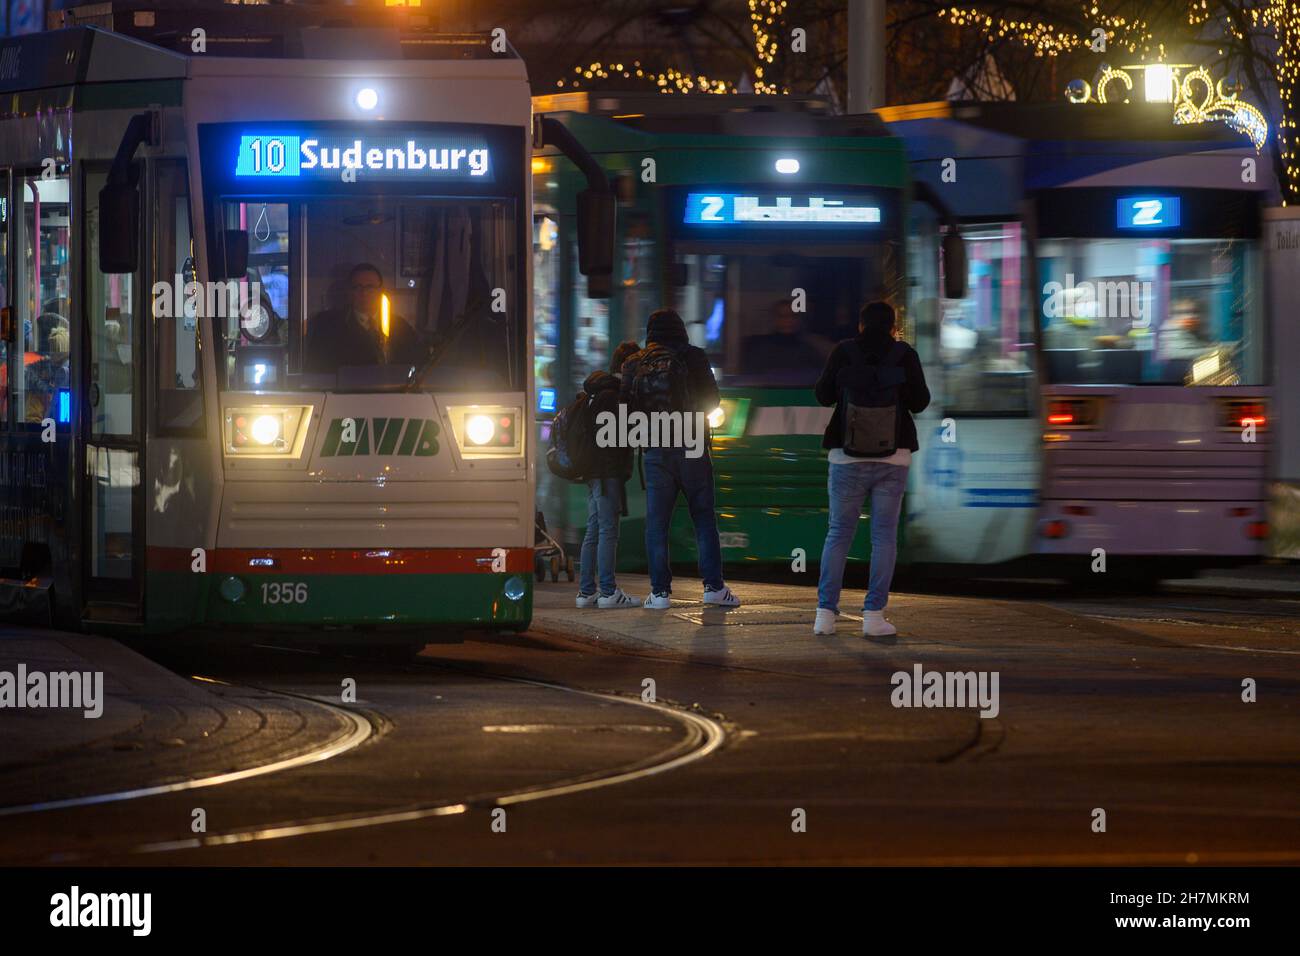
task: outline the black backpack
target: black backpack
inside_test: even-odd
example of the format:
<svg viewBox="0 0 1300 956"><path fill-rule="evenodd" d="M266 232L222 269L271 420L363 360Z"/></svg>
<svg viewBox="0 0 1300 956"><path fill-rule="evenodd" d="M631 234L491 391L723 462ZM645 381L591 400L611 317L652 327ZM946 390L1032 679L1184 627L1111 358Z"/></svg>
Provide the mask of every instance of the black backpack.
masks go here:
<svg viewBox="0 0 1300 956"><path fill-rule="evenodd" d="M677 351L661 344L654 343L646 346L635 358L637 363L630 389L632 410L648 413L661 412L690 412L689 380L686 365L682 355Z"/></svg>
<svg viewBox="0 0 1300 956"><path fill-rule="evenodd" d="M558 477L573 482L584 482L595 468L597 453L590 403L592 398L583 390L573 401L558 412L551 424L550 443L546 458L549 469Z"/></svg>
<svg viewBox="0 0 1300 956"><path fill-rule="evenodd" d="M900 366L908 346L896 341L877 364L870 364L860 344L855 341L850 348L850 365L840 370L837 377L839 391L843 440L842 447L847 456L865 458L886 458L898 449L901 420L901 390L906 381L906 371Z"/></svg>

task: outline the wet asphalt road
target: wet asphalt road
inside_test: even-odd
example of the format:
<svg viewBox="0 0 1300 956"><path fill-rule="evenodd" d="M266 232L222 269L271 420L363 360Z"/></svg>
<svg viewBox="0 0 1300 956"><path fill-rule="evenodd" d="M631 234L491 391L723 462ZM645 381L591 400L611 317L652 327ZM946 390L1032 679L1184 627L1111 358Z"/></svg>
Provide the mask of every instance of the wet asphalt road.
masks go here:
<svg viewBox="0 0 1300 956"><path fill-rule="evenodd" d="M1300 863L1300 601L1167 595L1084 594L1050 586L972 585L944 605L963 625L892 643L867 642L846 627L833 639L815 639L789 622L815 605L815 594L751 586L750 595L792 616L730 633L725 651L695 639L682 654L543 624L523 636L471 636L462 644L432 645L413 662L261 646L155 655L173 671L334 703L363 717L371 736L359 747L319 763L203 790L0 818L0 862L177 865L349 864L832 863L1227 864ZM946 670L997 669L1002 677L1000 714L985 720L972 710L894 708L889 675L915 663ZM894 605L905 620L940 618L935 594L901 594ZM1240 685L1246 677L1257 683L1258 702L1242 703ZM654 680L659 707L641 701L646 679ZM341 686L356 681L356 703L341 702ZM207 832L193 833L194 810L204 811ZM1093 831L1098 808L1106 811L1106 832Z"/></svg>

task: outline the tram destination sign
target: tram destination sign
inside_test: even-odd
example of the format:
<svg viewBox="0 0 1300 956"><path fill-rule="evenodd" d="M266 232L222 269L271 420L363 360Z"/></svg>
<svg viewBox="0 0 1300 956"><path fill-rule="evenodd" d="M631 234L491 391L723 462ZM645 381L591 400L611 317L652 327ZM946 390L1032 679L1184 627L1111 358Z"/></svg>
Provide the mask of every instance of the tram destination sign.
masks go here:
<svg viewBox="0 0 1300 956"><path fill-rule="evenodd" d="M235 144L233 175L238 180L253 177L337 180L350 171L361 177L391 181L420 179L493 181L492 149L480 138L470 135L445 135L421 133L332 130L328 131L272 132L241 132Z"/></svg>
<svg viewBox="0 0 1300 956"><path fill-rule="evenodd" d="M518 195L525 187L526 127L491 124L320 121L256 121L198 125L205 188L219 195L297 196L375 192L409 195Z"/></svg>
<svg viewBox="0 0 1300 956"><path fill-rule="evenodd" d="M862 195L808 194L747 194L736 192L692 192L687 194L682 222L689 225L730 225L788 227L877 225L881 223L882 211L879 204Z"/></svg>

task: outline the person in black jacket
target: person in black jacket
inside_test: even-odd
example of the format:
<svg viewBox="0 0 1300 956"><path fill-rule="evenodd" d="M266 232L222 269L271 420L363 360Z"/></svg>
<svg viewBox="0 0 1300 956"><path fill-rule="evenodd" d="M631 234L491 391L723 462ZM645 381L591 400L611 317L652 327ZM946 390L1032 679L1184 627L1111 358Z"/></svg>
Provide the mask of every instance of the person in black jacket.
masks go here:
<svg viewBox="0 0 1300 956"><path fill-rule="evenodd" d="M896 560L898 519L912 455L918 448L916 428L911 416L925 410L931 398L917 352L895 338L895 313L889 304L879 301L866 304L860 312L859 336L836 344L814 389L821 405L836 406L824 435L823 446L830 450L828 483L829 515L828 531L822 554L814 634L832 634L834 630L846 561L867 494L871 495L870 521L872 545L869 588L864 605L863 635L877 637L895 634L897 630L883 617ZM867 458L851 456L844 451L841 373L859 360L871 365L896 364L904 370L906 380L899 390L897 449L886 457Z"/></svg>
<svg viewBox="0 0 1300 956"><path fill-rule="evenodd" d="M580 554L580 590L575 603L580 608L595 605L603 609L639 607L641 602L618 588L615 575L620 515L626 515L626 482L631 475L632 451L629 447L597 447L594 453L594 466L588 475L588 522ZM608 411L617 416L621 382L616 373L628 358L640 350L636 342L624 342L617 347L611 359L610 372L596 370L584 380L583 388L589 397L588 413L594 423L599 413ZM597 593L597 574L599 574L599 593Z"/></svg>
<svg viewBox="0 0 1300 956"><path fill-rule="evenodd" d="M725 607L739 607L740 601L724 582L721 554L714 503L714 476L707 440L701 457L687 457L685 448L646 448L644 454L646 497L646 547L652 590L642 606L653 609L668 609L671 605L671 575L668 539L669 526L679 493L685 495L696 534L699 567L704 586L703 603ZM683 319L670 308L652 312L647 323L646 350L631 358L623 367L621 401L634 411L633 385L642 356L655 344L676 351L684 364L689 408L683 411L706 416L719 405L719 392L706 351L690 344Z"/></svg>

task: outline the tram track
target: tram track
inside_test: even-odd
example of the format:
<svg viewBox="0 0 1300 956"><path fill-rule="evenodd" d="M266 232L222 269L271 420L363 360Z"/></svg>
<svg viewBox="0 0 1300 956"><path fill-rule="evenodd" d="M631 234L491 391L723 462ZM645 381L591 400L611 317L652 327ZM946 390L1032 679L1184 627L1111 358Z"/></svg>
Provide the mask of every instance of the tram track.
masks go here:
<svg viewBox="0 0 1300 956"><path fill-rule="evenodd" d="M693 709L661 701L651 701L610 691L592 690L443 663L414 663L402 665L362 656L362 660L408 674L443 669L463 676L529 686L603 702L643 708L668 718L685 732L680 739L642 759L541 784L472 793L455 799L441 799L380 810L290 819L173 840L140 842L103 853L50 853L42 862L47 864L90 863L104 856L159 854L284 839L391 825L441 817L462 815L474 809L505 808L630 783L676 770L709 757L725 744L728 734L721 720ZM244 780L338 756L379 735L372 718L359 709L324 701L310 695L196 674L193 678L306 700L346 713L356 728L366 727L357 740L350 733L347 748L336 747L327 755L306 759L306 755L278 764L202 780L4 809L0 814L17 815L55 809L69 809L137 799ZM317 652L318 657L352 658L348 655Z"/></svg>

